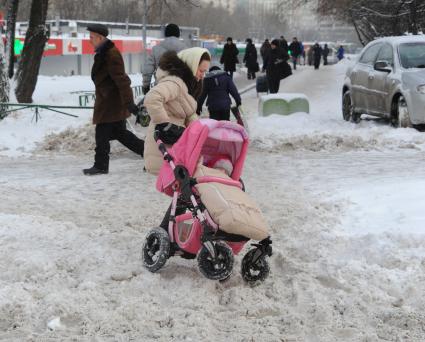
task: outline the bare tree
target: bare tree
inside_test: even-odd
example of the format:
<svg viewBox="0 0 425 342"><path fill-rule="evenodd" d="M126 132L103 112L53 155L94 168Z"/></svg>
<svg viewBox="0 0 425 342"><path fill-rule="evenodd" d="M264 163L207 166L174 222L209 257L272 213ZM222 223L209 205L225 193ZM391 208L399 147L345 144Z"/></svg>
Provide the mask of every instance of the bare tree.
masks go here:
<svg viewBox="0 0 425 342"><path fill-rule="evenodd" d="M17 14L18 12L19 0L9 0L7 8L7 21L6 44L6 55L7 63L6 63L8 71L8 77L12 79L14 72L14 58L15 60L14 51L15 31Z"/></svg>
<svg viewBox="0 0 425 342"><path fill-rule="evenodd" d="M48 39L48 33L45 24L47 14L48 0L33 0L32 3L29 24L24 43L24 47L22 53L21 58L16 75L17 85L15 91L16 97L19 102L28 103L32 103L32 97L37 81L41 60L45 45Z"/></svg>
<svg viewBox="0 0 425 342"><path fill-rule="evenodd" d="M425 5L424 1L412 0L377 0L373 1L365 0L320 0L318 10L322 13L328 13L331 11L335 11L339 17L346 19L352 23L362 44L366 44L370 41L378 37L393 35L401 35L407 33L417 34L421 31L425 30Z"/></svg>
<svg viewBox="0 0 425 342"><path fill-rule="evenodd" d="M366 44L370 41L378 37L393 35L401 35L407 32L414 34L418 34L418 32L425 30L425 2L422 0L376 0L372 1L368 0L278 0L288 6L300 7L307 4L311 4L315 5L319 14L324 15L331 15L352 24L356 31L359 39L362 44Z"/></svg>
<svg viewBox="0 0 425 342"><path fill-rule="evenodd" d="M3 39L0 38L0 103L9 102L9 97L10 87L9 78L13 76L13 67L14 55L13 46L15 26L17 12L18 6L18 0L9 0L8 2L4 1L2 6L7 8L7 29L6 34L7 48L4 47ZM4 115L2 113L5 108L2 104L0 107L0 119L3 119ZM1 27L0 29L0 33L3 33Z"/></svg>
<svg viewBox="0 0 425 342"><path fill-rule="evenodd" d="M4 46L3 39L0 38L0 103L7 102L9 102L9 80L7 76L7 64L5 55L4 50ZM4 106L0 105L0 121L4 116L3 112ZM0 32L1 34L1 30L0 28Z"/></svg>

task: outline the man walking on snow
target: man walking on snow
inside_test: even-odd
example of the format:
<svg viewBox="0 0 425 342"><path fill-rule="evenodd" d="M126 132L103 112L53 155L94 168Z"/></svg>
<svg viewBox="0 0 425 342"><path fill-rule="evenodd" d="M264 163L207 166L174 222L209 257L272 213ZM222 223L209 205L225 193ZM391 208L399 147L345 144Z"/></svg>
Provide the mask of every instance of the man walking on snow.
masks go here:
<svg viewBox="0 0 425 342"><path fill-rule="evenodd" d="M84 175L90 175L107 174L109 170L109 163L110 141L117 140L125 146L142 157L144 152L144 141L138 138L126 128L126 119L130 116L129 111L137 116L138 108L134 103L132 90L130 86L131 82L125 71L123 59L121 54L112 41L106 38L108 35L108 28L101 24L91 24L86 28L90 33L90 41L96 52L92 69L91 74L92 79L95 85L96 95L93 117L93 122L96 126L95 131L96 148L95 149L95 161L93 167L83 170Z"/></svg>

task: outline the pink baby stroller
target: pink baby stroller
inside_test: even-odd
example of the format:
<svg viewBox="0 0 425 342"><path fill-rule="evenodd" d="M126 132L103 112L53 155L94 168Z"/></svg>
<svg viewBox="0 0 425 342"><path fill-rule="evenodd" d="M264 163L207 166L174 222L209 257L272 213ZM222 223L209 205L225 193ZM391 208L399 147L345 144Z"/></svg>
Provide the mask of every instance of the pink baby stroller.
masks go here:
<svg viewBox="0 0 425 342"><path fill-rule="evenodd" d="M238 254L250 239L242 234L234 234L223 231L220 227L212 218L207 208L202 201L197 186L208 183L218 183L233 187L237 187L244 190L243 184L240 178L248 147L248 137L244 128L238 124L227 121L218 121L207 119L202 119L194 122L186 128L179 140L168 150L160 138L160 133L156 130L154 136L160 150L164 157L164 162L157 179L157 189L162 192L173 197L168 217L168 231L160 226L150 230L147 235L143 247L143 264L151 273L160 270L171 256L179 255L185 258L197 258L199 268L202 274L209 279L216 280L224 280L230 276L233 268L234 254ZM267 238L262 239L259 243L253 244L253 248L247 252L242 261L242 276L245 281L250 282L262 281L269 275L269 265L267 259L272 253L271 240L267 233ZM231 174L226 178L195 175L201 164L210 165L218 156L225 157L232 163Z"/></svg>

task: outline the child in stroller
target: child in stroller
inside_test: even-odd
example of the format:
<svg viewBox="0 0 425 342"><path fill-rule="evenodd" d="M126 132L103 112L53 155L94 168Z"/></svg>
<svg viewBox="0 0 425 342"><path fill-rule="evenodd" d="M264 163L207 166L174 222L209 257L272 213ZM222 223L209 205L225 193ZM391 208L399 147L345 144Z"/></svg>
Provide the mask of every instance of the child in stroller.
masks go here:
<svg viewBox="0 0 425 342"><path fill-rule="evenodd" d="M267 257L272 254L271 241L268 232L268 226L256 204L243 190L243 185L240 178L248 147L248 136L243 127L232 122L201 119L190 124L176 143L168 150L161 138L161 131L155 131L155 139L164 159L156 184L158 190L172 197L172 202L168 218L168 229L157 227L148 232L143 247L143 264L149 271L156 272L163 267L170 256L197 257L199 269L205 277L215 280L222 280L230 277L233 267L233 255L239 253L247 242L251 239L259 241L242 259L242 276L245 281L250 282L262 281L269 275L269 268Z"/></svg>

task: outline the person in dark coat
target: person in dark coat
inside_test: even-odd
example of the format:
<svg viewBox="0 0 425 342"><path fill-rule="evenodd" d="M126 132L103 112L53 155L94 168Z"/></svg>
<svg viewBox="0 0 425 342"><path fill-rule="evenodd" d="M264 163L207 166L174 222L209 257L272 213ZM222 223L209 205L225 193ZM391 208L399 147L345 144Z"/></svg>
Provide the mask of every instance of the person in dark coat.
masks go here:
<svg viewBox="0 0 425 342"><path fill-rule="evenodd" d="M247 38L247 43L244 57L243 61L245 64L248 70L247 76L248 80L253 79L257 78L256 77L255 73L259 71L259 68L257 60L257 52L256 48L251 39Z"/></svg>
<svg viewBox="0 0 425 342"><path fill-rule="evenodd" d="M313 48L314 62L314 67L315 69L319 69L322 53L322 49L320 45L317 43L316 42Z"/></svg>
<svg viewBox="0 0 425 342"><path fill-rule="evenodd" d="M220 63L225 65L224 66L224 71L228 72L229 73L232 78L233 76L233 72L237 71L236 70L236 64L239 63L238 58L239 51L233 41L231 37L228 37L227 40L226 44L224 46L222 55L220 59Z"/></svg>
<svg viewBox="0 0 425 342"><path fill-rule="evenodd" d="M345 52L343 47L342 45L338 48L337 53L337 57L340 62L344 57L344 52Z"/></svg>
<svg viewBox="0 0 425 342"><path fill-rule="evenodd" d="M323 50L323 57L324 63L322 64L327 65L328 65L328 61L327 59L330 51L327 44L325 44Z"/></svg>
<svg viewBox="0 0 425 342"><path fill-rule="evenodd" d="M288 44L285 38L283 37L285 36L281 36L279 42L279 47L285 51L288 52Z"/></svg>
<svg viewBox="0 0 425 342"><path fill-rule="evenodd" d="M201 114L203 104L207 98L207 102L206 102L210 115L210 119L221 120L230 120L231 101L230 94L234 99L237 106L241 106L241 98L237 89L230 75L223 71L217 66L213 66L209 71L204 78L203 91L198 101L197 113Z"/></svg>
<svg viewBox="0 0 425 342"><path fill-rule="evenodd" d="M262 72L263 71L264 73L265 69L264 66L264 62L266 58L266 56L270 53L271 47L269 40L270 39L265 39L265 40L260 49L260 53L262 58L263 64Z"/></svg>
<svg viewBox="0 0 425 342"><path fill-rule="evenodd" d="M289 56L287 52L279 47L279 41L276 39L271 42L271 50L265 61L266 76L268 81L269 89L271 94L279 92L280 80L285 78L292 74L291 68L287 62L289 58Z"/></svg>
<svg viewBox="0 0 425 342"><path fill-rule="evenodd" d="M90 41L96 52L92 69L91 74L92 79L95 85L95 92L96 96L93 115L93 122L96 126L95 131L95 139L96 143L95 154L95 161L93 167L83 170L84 175L90 175L107 174L109 170L109 163L110 141L117 140L134 152L142 157L144 152L144 141L138 138L126 128L126 119L130 116L130 112L137 115L138 109L133 100L133 94L130 86L131 82L125 71L123 59L121 54L112 41L106 38L108 34L108 28L101 24L91 24L87 28L90 33Z"/></svg>
<svg viewBox="0 0 425 342"><path fill-rule="evenodd" d="M309 66L312 66L313 64L313 46L309 46L307 53L307 61Z"/></svg>
<svg viewBox="0 0 425 342"><path fill-rule="evenodd" d="M301 47L299 42L296 37L294 37L292 42L289 47L289 49L291 52L291 56L293 64L293 69L296 70L297 61L299 57L301 54Z"/></svg>

